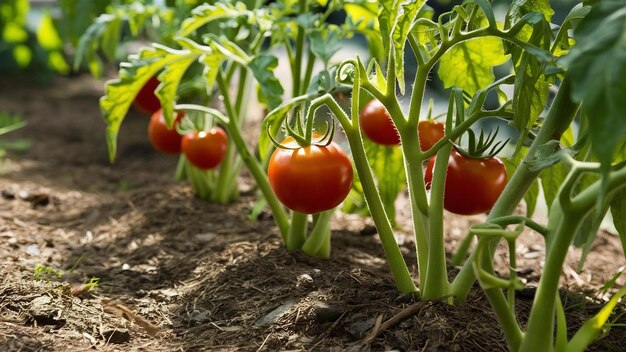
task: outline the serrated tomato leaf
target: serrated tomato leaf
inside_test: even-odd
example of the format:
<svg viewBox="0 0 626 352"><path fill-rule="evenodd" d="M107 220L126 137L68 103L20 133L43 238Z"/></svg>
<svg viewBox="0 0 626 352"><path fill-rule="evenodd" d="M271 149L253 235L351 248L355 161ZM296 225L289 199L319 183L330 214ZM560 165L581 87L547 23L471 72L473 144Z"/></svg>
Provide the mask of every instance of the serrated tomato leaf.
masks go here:
<svg viewBox="0 0 626 352"><path fill-rule="evenodd" d="M582 101L582 108L590 117L590 135L592 143L592 150L602 164L607 165L611 162L613 153L623 135L626 131L626 105L623 101L626 94L626 37L626 2L614 0L600 2L592 8L590 12L579 24L575 31L575 38L577 43L572 49L569 54L559 60L560 64L568 67L568 74L572 79L572 98L576 101Z"/></svg>
<svg viewBox="0 0 626 352"><path fill-rule="evenodd" d="M501 39L494 37L482 37L457 44L444 54L439 62L438 75L444 84L445 88L449 88L454 86L458 87L472 95L481 89L486 87L494 81L493 67L505 63L508 59L508 55L505 55Z"/></svg>
<svg viewBox="0 0 626 352"><path fill-rule="evenodd" d="M109 151L109 156L111 161L115 160L117 144L117 135L122 122L132 102L137 94L148 80L162 70L165 66L170 65L188 56L194 54L187 50L174 50L154 43L153 47L142 49L138 54L129 56L129 61L120 64L119 78L114 80L108 81L105 86L105 94L100 100L100 105L103 116L107 124L106 134Z"/></svg>

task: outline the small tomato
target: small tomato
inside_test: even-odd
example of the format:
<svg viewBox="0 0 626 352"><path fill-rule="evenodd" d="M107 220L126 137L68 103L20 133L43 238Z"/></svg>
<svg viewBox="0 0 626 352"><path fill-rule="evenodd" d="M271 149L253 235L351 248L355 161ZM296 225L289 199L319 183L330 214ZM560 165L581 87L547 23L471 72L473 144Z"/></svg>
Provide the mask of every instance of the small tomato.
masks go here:
<svg viewBox="0 0 626 352"><path fill-rule="evenodd" d="M157 78L154 76L152 76L141 89L136 96L133 102L133 106L139 111L145 113L149 115L154 113L160 109L161 107L160 101L154 92L160 83Z"/></svg>
<svg viewBox="0 0 626 352"><path fill-rule="evenodd" d="M181 152L181 143L182 137L176 130L176 125L180 123L184 115L184 112L177 112L175 119L174 126L171 130L167 127L161 108L152 115L148 128L149 139L154 148L161 152L166 153L177 154Z"/></svg>
<svg viewBox="0 0 626 352"><path fill-rule="evenodd" d="M332 209L341 203L347 196L351 188L353 177L353 171L351 161L339 145L333 142L326 146L311 145L301 148L292 137L288 137L282 144L295 150L277 148L269 161L268 173L270 184L278 199L289 209L306 214L313 214Z"/></svg>
<svg viewBox="0 0 626 352"><path fill-rule="evenodd" d="M451 212L462 215L472 215L486 212L491 209L504 189L507 182L507 175L505 167L501 160L496 157L492 157L480 159L466 157L453 149L449 159L446 174L444 201L444 208ZM435 162L435 158L430 158L425 175L425 180L428 190L432 181L433 169Z"/></svg>
<svg viewBox="0 0 626 352"><path fill-rule="evenodd" d="M423 151L427 151L433 147L438 141L444 138L445 132L445 127L443 123L433 120L421 120L418 125L418 132L420 143L420 149Z"/></svg>
<svg viewBox="0 0 626 352"><path fill-rule="evenodd" d="M226 154L228 146L228 138L224 130L218 127L214 127L208 131L192 132L184 136L182 140L182 151L191 164L201 169L210 169L216 167L224 158Z"/></svg>
<svg viewBox="0 0 626 352"><path fill-rule="evenodd" d="M396 128L387 110L381 102L377 99L373 99L366 104L360 113L360 122L361 128L366 137L376 143L384 145L397 145L401 142Z"/></svg>

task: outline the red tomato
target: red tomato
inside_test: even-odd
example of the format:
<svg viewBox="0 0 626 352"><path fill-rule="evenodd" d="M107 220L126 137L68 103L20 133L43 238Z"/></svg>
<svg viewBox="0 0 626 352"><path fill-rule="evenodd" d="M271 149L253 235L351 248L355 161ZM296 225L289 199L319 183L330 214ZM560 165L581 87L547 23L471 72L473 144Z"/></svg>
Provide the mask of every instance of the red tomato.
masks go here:
<svg viewBox="0 0 626 352"><path fill-rule="evenodd" d="M160 109L152 115L148 129L148 133L151 144L159 151L165 153L177 154L181 152L181 143L182 137L176 130L176 126L184 116L184 112L177 112L176 114L174 126L172 129L168 129L161 110Z"/></svg>
<svg viewBox="0 0 626 352"><path fill-rule="evenodd" d="M160 101L154 92L160 83L156 77L157 76L152 76L146 83L138 93L135 98L133 102L134 107L141 112L148 114L152 114L159 110L161 107Z"/></svg>
<svg viewBox="0 0 626 352"><path fill-rule="evenodd" d="M353 177L353 171L351 161L339 145L333 142L326 147L313 145L303 147L299 147L292 137L288 137L282 144L289 147L297 147L295 150L282 149L278 148L274 152L269 162L268 175L271 186L278 199L289 209L306 214L313 214L332 209L341 203L347 196L351 188Z"/></svg>
<svg viewBox="0 0 626 352"><path fill-rule="evenodd" d="M228 147L228 138L224 130L218 127L214 127L208 131L193 132L184 136L182 140L182 151L191 164L201 169L210 169L216 167L225 157Z"/></svg>
<svg viewBox="0 0 626 352"><path fill-rule="evenodd" d="M366 137L376 143L384 145L397 145L401 142L396 128L387 110L379 100L373 99L366 104L360 113L360 122L362 130Z"/></svg>
<svg viewBox="0 0 626 352"><path fill-rule="evenodd" d="M420 143L420 149L423 151L427 151L433 147L439 140L443 139L445 132L445 126L443 123L432 120L424 120L419 122L418 127L418 132Z"/></svg>
<svg viewBox="0 0 626 352"><path fill-rule="evenodd" d="M462 215L472 215L486 212L491 209L502 192L507 182L507 175L505 167L501 160L496 157L482 159L468 158L453 149L448 162L444 199L444 208L451 212ZM430 158L425 175L425 181L429 190L430 187L435 158Z"/></svg>

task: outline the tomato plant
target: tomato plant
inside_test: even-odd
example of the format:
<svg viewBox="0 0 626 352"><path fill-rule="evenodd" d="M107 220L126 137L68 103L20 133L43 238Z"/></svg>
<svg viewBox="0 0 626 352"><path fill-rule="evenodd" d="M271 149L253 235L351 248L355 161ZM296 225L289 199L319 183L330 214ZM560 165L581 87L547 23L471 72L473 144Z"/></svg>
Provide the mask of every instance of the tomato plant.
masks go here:
<svg viewBox="0 0 626 352"><path fill-rule="evenodd" d="M359 115L361 127L365 136L374 142L384 145L397 145L401 142L398 133L388 112L383 104L378 99L373 99L366 104Z"/></svg>
<svg viewBox="0 0 626 352"><path fill-rule="evenodd" d="M133 102L133 106L139 111L149 115L153 114L157 111L161 109L160 101L154 92L156 90L160 83L157 78L153 76L147 81L137 94Z"/></svg>
<svg viewBox="0 0 626 352"><path fill-rule="evenodd" d="M211 169L220 164L226 155L228 144L228 138L224 130L218 127L214 127L207 131L197 131L186 134L182 139L182 151L189 162L200 169Z"/></svg>
<svg viewBox="0 0 626 352"><path fill-rule="evenodd" d="M148 132L149 140L156 150L164 153L177 154L181 153L181 146L182 136L177 132L176 127L180 122L184 116L184 112L177 112L175 122L172 128L168 127L163 116L162 110L160 109L153 113L148 128Z"/></svg>
<svg viewBox="0 0 626 352"><path fill-rule="evenodd" d="M258 142L258 153L251 151L242 134L252 87L257 86L257 100L273 111L264 120L264 130L282 138L299 135L299 145L310 146L313 133L313 117L306 119L306 132L302 119L307 100L327 93L345 92L350 88L335 79L337 67L330 62L335 53L340 49L342 40L355 34L363 34L371 40L377 40L372 31L376 27L375 18L367 14L374 4L366 2L347 5L339 1L324 2L309 0L281 1L247 1L243 2L219 1L199 5L178 22L178 28L150 48L144 48L121 65L118 79L108 82L101 104L108 125L107 132L111 159L116 155L116 138L123 119L133 99L150 78L156 75L162 83L156 91L162 107L165 120L171 124L174 110L187 111L191 117L183 119L181 131L202 130L217 123L227 131L229 144L226 155L219 166L209 171L196 168L189 157L181 158L176 174L180 179L187 178L200 198L225 203L237 198L237 176L243 164L248 168L262 195L255 209L267 204L271 209L281 234L289 250L301 250L308 254L326 257L330 255L330 219L333 209L316 214L310 235L306 225L310 214L286 211L272 190L266 169L275 147L268 133L261 133ZM291 90L288 94L296 100L283 105L284 85L273 73L279 59L274 54L279 50L286 53L291 75ZM110 16L101 20L107 24L94 25L91 40L96 41L94 45L85 47L85 57L102 43L98 28L116 28L109 21ZM196 91L207 92L222 101L223 111L207 106L211 99L207 96L193 96L188 98L185 93L189 87L196 87ZM341 25L326 23L330 15L345 10L348 16ZM299 120L297 131L280 129L284 121ZM133 23L135 16L127 14L116 18Z"/></svg>
<svg viewBox="0 0 626 352"><path fill-rule="evenodd" d="M380 181L363 135L370 137L362 119L359 98L362 92L377 99L385 108L398 133L410 198L419 274L419 294L422 299L447 299L451 303L464 302L474 281L478 280L495 312L511 350L518 351L582 350L599 335L617 301L626 294L626 288L619 289L603 310L585 324L568 340L564 309L558 295L558 284L568 245L585 246L584 253L589 251L599 223L608 209L625 217L626 166L618 150L624 146L626 128L624 104L615 104L616 93L626 94L623 78L626 73L626 49L622 32L626 25L626 6L622 1L584 2L574 7L563 23L555 27L550 22L554 13L548 1L515 0L510 5L503 24L498 22L488 0L466 1L436 19L423 3L390 1L380 1L377 17L385 60L374 58L365 65L359 57L344 62L338 70L337 80L352 85L352 104L349 115L330 94L313 99L307 112L310 117L322 106L328 107L342 126L349 143L358 177L399 290L404 293L418 291L393 235L389 214L380 193L388 183ZM473 226L459 250L461 271L449 282L445 256L443 211L453 178L447 183L448 164L458 163L452 144L482 120L493 118L504 120L518 131L519 136L503 153L510 177L483 224ZM525 286L516 275L515 253L516 241L526 227L544 235L547 249L546 263L526 329L520 327L515 311L515 291ZM429 148L421 147L418 129L427 80L434 68L445 87L451 89L443 137ZM504 239L509 247L511 271L507 279L496 276L491 265L496 244ZM406 101L404 64L405 48L411 48L417 64L406 112L400 101ZM545 199L550 208L547 225L543 226L530 219L538 197L540 183L543 187ZM493 177L483 171L482 179L504 180L504 167L494 159L485 163L498 172ZM429 172L431 191L427 194L422 163L434 157L435 161ZM489 136L485 142L482 137L469 142L492 149L490 155L501 149ZM512 67L511 74L496 78L493 68L506 63ZM527 216L512 214L522 200L526 203ZM469 244L477 236L478 244L463 263ZM618 221L619 232L626 244L626 227ZM558 92L552 100L547 99L550 85ZM580 129L571 127L578 114L581 120ZM476 187L476 183L464 177L466 188ZM514 86L510 93L505 93L504 86ZM497 96L497 101L486 102L490 96ZM584 174L594 174L593 178L580 178ZM558 28L555 36L551 28Z"/></svg>
<svg viewBox="0 0 626 352"><path fill-rule="evenodd" d="M351 161L339 145L333 142L326 146L313 144L305 147L300 147L293 138L289 137L281 143L289 149L277 148L274 152L269 162L268 175L271 186L278 199L291 210L307 214L314 214L333 209L343 201L350 190L353 174Z"/></svg>
<svg viewBox="0 0 626 352"><path fill-rule="evenodd" d="M502 161L498 157L474 158L463 155L456 150L452 150L447 165L444 198L444 208L451 212L462 215L472 215L486 212L491 209L504 189L507 179L506 169ZM435 158L431 158L428 163L425 175L426 189L430 189L435 161Z"/></svg>
<svg viewBox="0 0 626 352"><path fill-rule="evenodd" d="M626 216L623 196L626 174L623 156L626 108L617 99L625 95L626 57L623 33L626 26L626 10L623 1L585 1L575 7L559 26L551 23L554 12L547 0L513 0L500 24L488 0L465 1L437 18L424 1L282 1L249 3L222 1L200 5L182 23L170 42L142 50L121 67L119 79L109 83L101 103L107 122L111 156L115 155L115 140L124 114L145 82L157 73L163 83L157 91L166 121L172 123L174 109L202 114L205 120L225 126L232 144L212 183L218 186L209 193L219 200L228 199L241 162L248 168L273 215L287 248L326 257L330 254L330 209L312 216L298 211L286 212L266 173L274 153L300 156L273 138L291 137L303 152L331 142L333 134L313 142L313 128L318 108L328 107L345 132L360 184L399 292L419 294L423 300L444 299L451 303L462 303L477 280L493 307L511 351L583 350L598 335L618 300L626 294L626 289L619 289L603 310L568 339L564 310L558 295L558 283L569 245L578 245L589 251L599 222L610 208L617 220ZM446 260L444 211L446 195L452 194L445 181L449 163L456 162L452 143L487 119L499 119L516 130L516 138L500 156L509 169L510 178L482 224L471 227L459 252L461 270L450 280ZM545 236L547 257L527 327L520 326L515 309L515 291L525 286L517 277L515 258L516 240L527 227ZM394 235L387 198L383 198L389 184L398 185L391 178L407 183L419 279L415 282ZM427 80L436 73L450 93L444 128L432 139L419 129ZM253 78L257 84L257 98L269 108L258 142L258 156L249 149L241 130L246 111L248 84ZM204 91L220 93L224 111L198 104L186 104L180 93L186 72L196 65L201 66ZM344 37L363 33L374 56L365 63L359 56L334 66L330 61ZM496 275L491 264L496 244L503 239L508 246L511 271L506 279ZM292 90L285 102L282 82L273 74L279 60L273 53L279 47L284 48L290 68ZM386 140L395 154L372 152L365 139L383 131L382 125L395 128ZM375 128L368 128L369 119L361 119L361 93L378 101ZM541 225L531 219L541 186L550 209L547 224ZM349 114L336 101L333 94L351 87L352 94ZM416 63L412 84L407 85L404 58L410 49ZM424 181L423 163L435 157L429 194ZM340 27L325 23L331 13L345 10L347 20ZM380 159L388 157L404 172L380 166ZM494 139L480 137L477 144L489 149ZM521 215L512 213L524 201L528 213ZM507 75L496 74L495 67L508 64ZM622 239L626 244L626 226L617 221ZM475 249L465 258L472 239L479 238ZM314 199L298 210L313 211ZM209 34L206 26L215 25L222 30ZM312 218L313 226L309 233L308 221ZM551 89L556 95L548 100Z"/></svg>

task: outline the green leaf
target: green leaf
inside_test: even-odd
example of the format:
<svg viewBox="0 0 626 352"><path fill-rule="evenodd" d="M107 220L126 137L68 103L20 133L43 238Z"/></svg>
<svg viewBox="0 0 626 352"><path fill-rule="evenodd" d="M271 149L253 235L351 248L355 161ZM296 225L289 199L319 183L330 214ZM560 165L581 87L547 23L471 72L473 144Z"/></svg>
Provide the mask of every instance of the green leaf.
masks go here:
<svg viewBox="0 0 626 352"><path fill-rule="evenodd" d="M123 120L132 102L139 91L151 77L155 75L164 68L186 58L190 55L198 55L188 50L175 50L156 44L151 48L144 48L138 54L129 56L129 62L120 63L119 79L108 81L105 86L105 94L100 100L100 106L105 120L107 124L107 129L106 133L110 160L114 161L116 153L118 131Z"/></svg>
<svg viewBox="0 0 626 352"><path fill-rule="evenodd" d="M527 53L523 53L519 66L515 66L516 75L512 102L512 106L515 116L515 127L520 131L531 129L546 106L549 92L549 85L544 76L542 66L535 57Z"/></svg>
<svg viewBox="0 0 626 352"><path fill-rule="evenodd" d="M442 56L439 64L438 75L444 84L445 88L449 88L454 86L458 87L472 95L481 89L486 87L494 81L493 67L505 63L508 59L508 55L505 55L501 39L494 37L484 37L463 42L454 46Z"/></svg>
<svg viewBox="0 0 626 352"><path fill-rule="evenodd" d="M411 32L416 38L418 42L425 47L435 37L432 35L437 29L437 25L433 22L427 22L425 23L414 23ZM418 13L418 18L424 18L422 19L432 20L434 13L434 9L428 6L423 6Z"/></svg>
<svg viewBox="0 0 626 352"><path fill-rule="evenodd" d="M107 60L112 61L115 59L118 42L120 41L122 26L122 20L118 17L114 17L108 24L104 30L102 34L101 45L102 50Z"/></svg>
<svg viewBox="0 0 626 352"><path fill-rule="evenodd" d="M404 55L406 43L409 34L414 20L415 20L419 11L426 1L424 0L419 1L412 1L405 3L401 7L401 11L394 26L394 29L392 35L395 59L396 66L395 64L396 77L401 94L404 94L405 90L404 63Z"/></svg>
<svg viewBox="0 0 626 352"><path fill-rule="evenodd" d="M363 1L347 2L344 5L344 10L347 15L347 21L352 24L357 30L365 30L370 28L374 30L378 30L378 1L372 0L367 0Z"/></svg>
<svg viewBox="0 0 626 352"><path fill-rule="evenodd" d="M31 62L32 58L32 52L30 48L26 45L21 44L14 47L12 51L12 55L14 59L18 66L23 68L28 66Z"/></svg>
<svg viewBox="0 0 626 352"><path fill-rule="evenodd" d="M252 14L246 7L244 3L238 1L236 5L228 2L217 2L214 4L203 4L199 6L192 11L192 16L182 22L180 30L178 34L180 36L187 36L199 28L210 22L222 19L239 17L240 16L251 16Z"/></svg>
<svg viewBox="0 0 626 352"><path fill-rule="evenodd" d="M73 65L75 70L79 69L82 62L86 60L90 68L92 74L96 77L100 77L101 69L101 62L96 53L99 47L99 41L102 35L106 32L109 25L117 19L116 15L108 14L104 14L99 16L80 38L76 51Z"/></svg>
<svg viewBox="0 0 626 352"><path fill-rule="evenodd" d="M626 92L626 34L626 4L622 1L608 0L600 2L592 8L590 12L579 24L575 31L576 44L572 49L569 54L559 60L560 64L568 67L568 74L572 79L572 98L576 101L582 101L582 109L590 116L590 135L592 143L592 151L603 165L609 165L615 149L626 130L626 106L623 102Z"/></svg>
<svg viewBox="0 0 626 352"><path fill-rule="evenodd" d="M537 204L539 192L539 184L536 180L531 186L526 194L525 193L524 199L526 206L526 216L531 217L534 213ZM514 173L524 159L529 149L525 147L511 159L503 159L507 173L509 179Z"/></svg>
<svg viewBox="0 0 626 352"><path fill-rule="evenodd" d="M52 18L48 12L45 12L40 21L36 34L39 45L44 49L49 51L54 50L60 49L63 47L63 43L57 31Z"/></svg>
<svg viewBox="0 0 626 352"><path fill-rule="evenodd" d="M272 109L278 106L282 101L282 96L284 90L280 82L273 72L278 64L278 60L275 56L265 55L259 55L253 59L249 64L249 66L253 73L260 87L260 90L267 101L268 107Z"/></svg>
<svg viewBox="0 0 626 352"><path fill-rule="evenodd" d="M95 18L105 12L111 1L76 0L60 0L58 1L61 12L61 17L63 20L58 23L62 32L65 35L62 37L69 39L73 46L77 47L80 38L85 33L92 23Z"/></svg>
<svg viewBox="0 0 626 352"><path fill-rule="evenodd" d="M227 58L236 62L244 66L248 65L252 60L248 54L240 47L235 43L227 39L223 38L219 38L211 33L207 35L203 36L203 40L210 45L212 49L217 51L223 54Z"/></svg>
<svg viewBox="0 0 626 352"><path fill-rule="evenodd" d="M403 158L401 148L388 147L377 144L368 140L364 140L365 147L367 156L377 181L379 192L389 218L395 223L395 201L400 193L406 186Z"/></svg>
<svg viewBox="0 0 626 352"><path fill-rule="evenodd" d="M310 35L310 49L316 57L318 57L327 66L332 57L341 47L342 33L339 27L333 25L329 25L325 27L313 30Z"/></svg>
<svg viewBox="0 0 626 352"><path fill-rule="evenodd" d="M2 35L2 40L7 43L21 43L25 42L28 38L28 32L21 26L14 22L8 22L4 27Z"/></svg>
<svg viewBox="0 0 626 352"><path fill-rule="evenodd" d="M549 212L551 208L560 188L570 170L562 163L557 163L551 167L544 170L541 174L540 178L545 201L547 205Z"/></svg>
<svg viewBox="0 0 626 352"><path fill-rule="evenodd" d="M164 118L168 126L171 128L174 123L174 106L176 102L176 95L180 81L190 65L197 59L197 55L186 55L167 65L159 75L158 78L161 83L157 88L155 92L160 101Z"/></svg>
<svg viewBox="0 0 626 352"><path fill-rule="evenodd" d="M374 69L375 67L374 73L370 78L370 82L376 86L381 92L386 93L387 91L387 81L378 62L374 59L373 60Z"/></svg>
<svg viewBox="0 0 626 352"><path fill-rule="evenodd" d="M378 19L379 27L384 49L385 54L389 53L389 48L392 42L392 38L393 26L396 22L396 20L399 10L400 5L400 1L396 0L379 0L380 8Z"/></svg>
<svg viewBox="0 0 626 352"><path fill-rule="evenodd" d="M541 13L548 24L551 20L554 13L555 13L550 4L549 0L516 0L512 2L505 18L505 28L510 28L511 25L524 16L530 13ZM518 35L518 38L526 41L531 37L532 29L527 25L522 29Z"/></svg>

